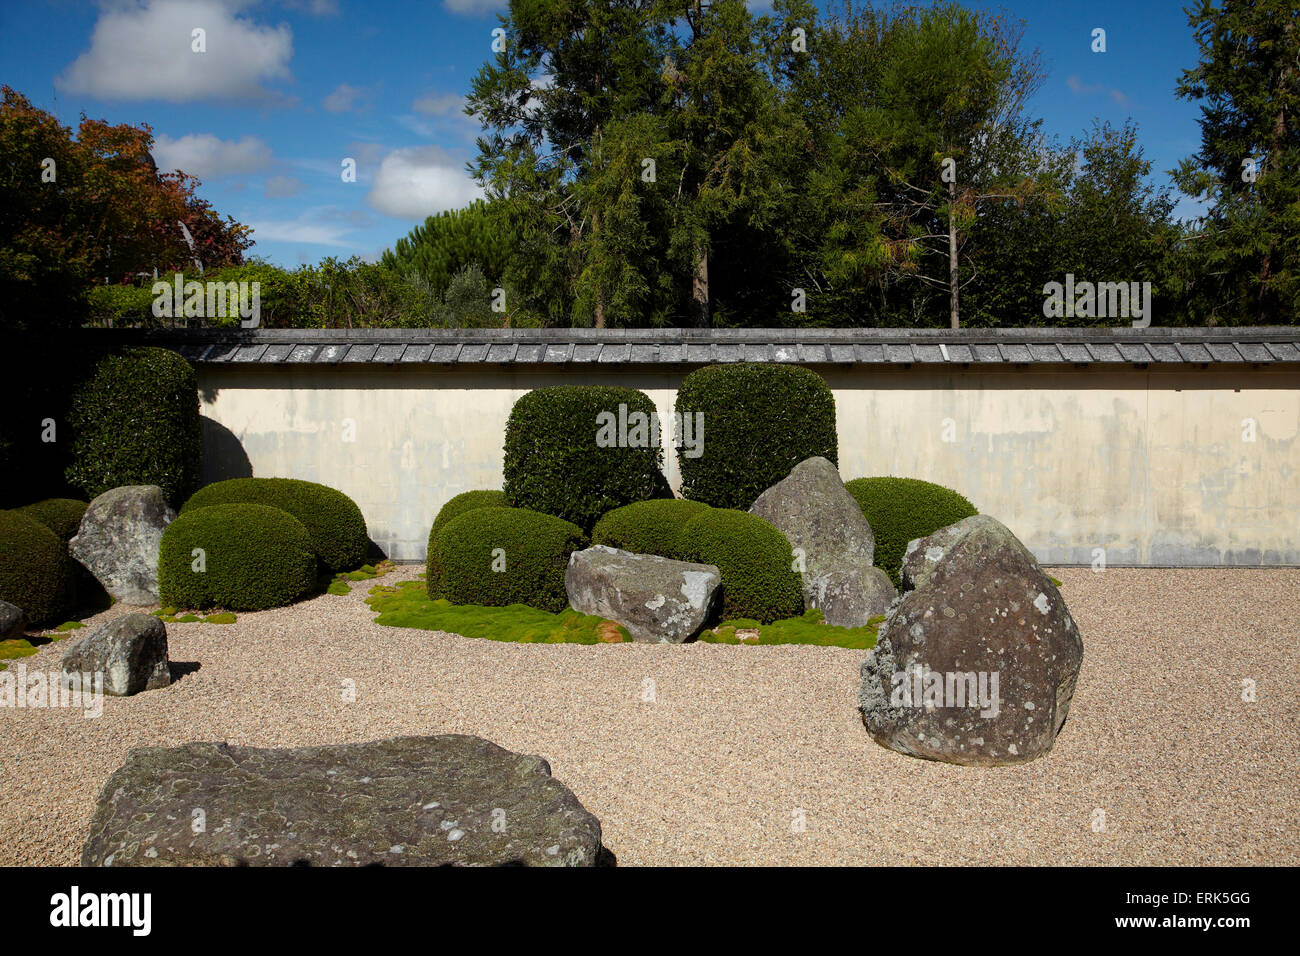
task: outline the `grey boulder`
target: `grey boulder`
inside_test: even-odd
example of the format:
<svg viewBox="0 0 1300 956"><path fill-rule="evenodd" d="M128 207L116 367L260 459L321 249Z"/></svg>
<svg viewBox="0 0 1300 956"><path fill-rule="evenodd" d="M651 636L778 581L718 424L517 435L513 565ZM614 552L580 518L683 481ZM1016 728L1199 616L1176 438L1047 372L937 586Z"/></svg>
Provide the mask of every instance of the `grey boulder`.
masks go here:
<svg viewBox="0 0 1300 956"><path fill-rule="evenodd" d="M23 636L26 621L25 614L20 608L0 599L0 640Z"/></svg>
<svg viewBox="0 0 1300 956"><path fill-rule="evenodd" d="M860 711L868 732L882 746L917 757L967 765L1019 764L1047 754L1066 720L1083 656L1082 638L1060 594L1028 550L1005 526L989 516L976 515L911 544L902 567L903 594L879 632L878 644L861 667Z"/></svg>
<svg viewBox="0 0 1300 956"><path fill-rule="evenodd" d="M805 573L804 580L805 605L822 610L826 622L831 625L850 627L862 626L874 617L885 615L898 593L887 573L878 567L857 562L845 562L842 566L825 571L815 576Z"/></svg>
<svg viewBox="0 0 1300 956"><path fill-rule="evenodd" d="M858 503L845 487L836 467L826 458L812 457L798 464L785 479L763 492L749 510L781 531L796 551L803 554L803 585L805 606L822 610L826 623L837 626L856 627L864 625L873 617L885 614L897 593L887 573L873 566L875 536Z"/></svg>
<svg viewBox="0 0 1300 956"><path fill-rule="evenodd" d="M442 735L290 749L263 749L204 743L133 749L103 787L82 852L85 866L365 866L494 865L589 866L611 862L602 846L600 823L552 773L545 759L510 752L478 737Z"/></svg>
<svg viewBox="0 0 1300 956"><path fill-rule="evenodd" d="M158 603L158 569L159 547L164 529L176 516L165 500L160 487L152 485L116 487L96 497L89 505L76 534L69 542L69 550L73 557L90 571L111 596L123 604L146 605Z"/></svg>
<svg viewBox="0 0 1300 956"><path fill-rule="evenodd" d="M94 685L102 680L103 693L113 696L129 696L148 690L163 688L171 684L166 627L160 619L150 614L132 613L114 619L97 627L65 649L61 658L62 686L72 689L93 690L92 686L83 686L88 675L103 675L91 678Z"/></svg>
<svg viewBox="0 0 1300 956"><path fill-rule="evenodd" d="M636 554L600 545L571 554L565 577L566 592L571 606L580 613L608 618L625 627L634 640L667 643L681 643L698 634L716 609L720 595L720 572L716 566L678 561L653 555Z"/></svg>

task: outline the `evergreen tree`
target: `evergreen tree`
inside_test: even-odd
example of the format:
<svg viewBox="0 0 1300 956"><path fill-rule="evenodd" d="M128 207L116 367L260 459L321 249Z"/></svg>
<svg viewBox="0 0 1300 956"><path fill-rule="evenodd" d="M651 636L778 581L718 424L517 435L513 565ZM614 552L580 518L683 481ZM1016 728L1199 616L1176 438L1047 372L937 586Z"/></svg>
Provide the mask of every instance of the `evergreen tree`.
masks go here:
<svg viewBox="0 0 1300 956"><path fill-rule="evenodd" d="M1181 163L1173 175L1182 191L1208 202L1208 210L1185 244L1184 279L1193 312L1208 324L1243 322L1247 324L1295 323L1300 305L1300 32L1294 0L1201 0L1188 14L1201 55L1199 64L1183 73L1177 92L1184 98L1202 101L1201 151Z"/></svg>

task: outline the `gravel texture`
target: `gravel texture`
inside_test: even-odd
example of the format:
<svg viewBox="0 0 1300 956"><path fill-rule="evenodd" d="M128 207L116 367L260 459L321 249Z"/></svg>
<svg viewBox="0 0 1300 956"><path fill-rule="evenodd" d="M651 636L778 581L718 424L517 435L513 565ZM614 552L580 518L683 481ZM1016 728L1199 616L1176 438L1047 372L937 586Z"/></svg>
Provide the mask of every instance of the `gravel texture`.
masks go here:
<svg viewBox="0 0 1300 956"><path fill-rule="evenodd" d="M325 595L292 607L242 615L234 625L168 624L172 662L201 665L168 688L104 702L103 716L89 720L76 710L0 710L0 864L76 864L99 789L132 746L217 740L258 747L340 743L411 734L474 733L512 750L542 756L602 824L605 842L622 864L1295 864L1300 861L1300 569L1220 570L1109 569L1100 575L1084 569L1053 569L1082 633L1086 653L1068 722L1052 753L1024 766L991 768L961 767L906 758L872 743L855 708L862 652L831 648L706 645L516 645L376 625L363 601L370 583L358 582L348 596ZM57 671L61 642L23 660L29 670ZM1255 703L1241 699L1245 678L1257 681ZM386 583L415 574L408 566L380 580ZM348 680L356 686L355 702L344 700Z"/></svg>

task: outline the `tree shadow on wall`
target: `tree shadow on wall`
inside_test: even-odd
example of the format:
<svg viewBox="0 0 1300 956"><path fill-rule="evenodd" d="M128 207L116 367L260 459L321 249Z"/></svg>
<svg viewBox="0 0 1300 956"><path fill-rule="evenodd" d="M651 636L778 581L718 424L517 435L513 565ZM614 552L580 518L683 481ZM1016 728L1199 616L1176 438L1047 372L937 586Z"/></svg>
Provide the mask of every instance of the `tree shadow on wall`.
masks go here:
<svg viewBox="0 0 1300 956"><path fill-rule="evenodd" d="M240 439L222 424L204 415L201 419L201 432L203 451L202 486L227 479L253 476L253 468Z"/></svg>

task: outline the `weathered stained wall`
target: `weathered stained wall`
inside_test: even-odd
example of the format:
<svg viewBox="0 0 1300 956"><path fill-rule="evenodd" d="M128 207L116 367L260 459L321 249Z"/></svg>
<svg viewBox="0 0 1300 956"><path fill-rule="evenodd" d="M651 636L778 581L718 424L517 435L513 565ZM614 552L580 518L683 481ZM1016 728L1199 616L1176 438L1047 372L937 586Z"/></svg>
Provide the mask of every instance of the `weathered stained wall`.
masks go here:
<svg viewBox="0 0 1300 956"><path fill-rule="evenodd" d="M1092 563L1101 547L1109 565L1300 565L1300 379L1293 368L1215 367L956 369L949 367L819 367L837 400L841 473L845 478L890 474L923 478L958 489L980 509L1001 519L1046 563ZM199 366L208 480L247 474L306 478L339 488L359 502L375 541L395 560L422 559L430 525L441 504L463 490L501 487L503 429L514 400L532 388L565 383L614 384L641 388L669 415L682 372L627 365L603 372L589 368L486 366L471 368L424 365ZM669 481L679 480L672 448L665 455Z"/></svg>

